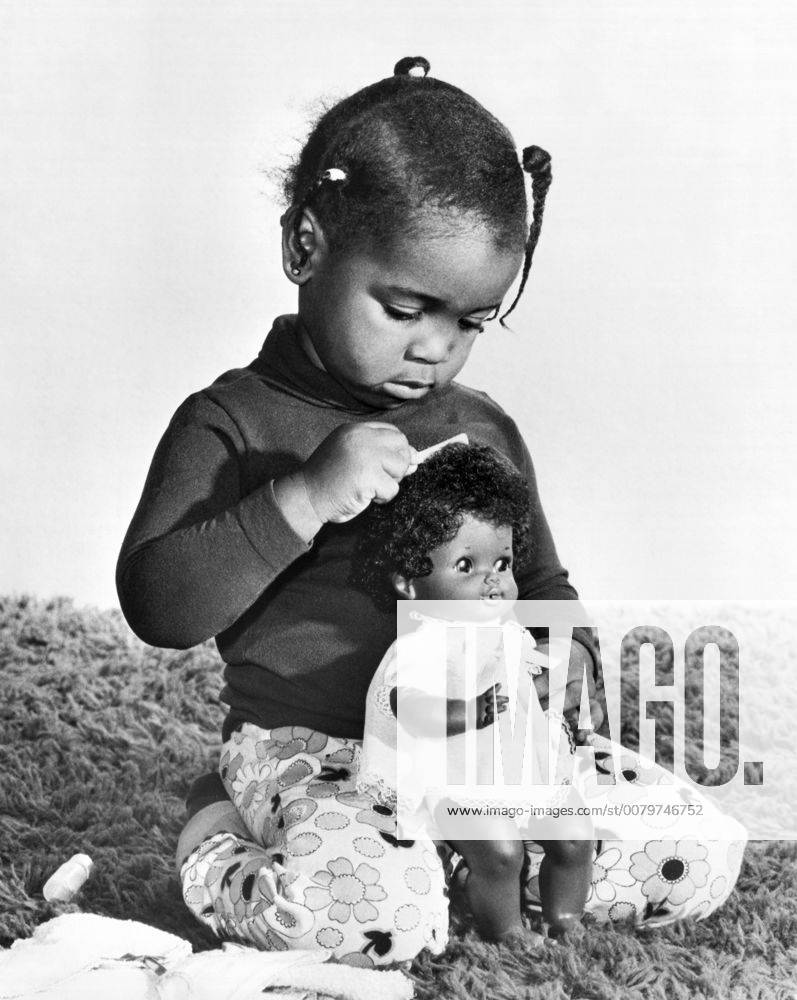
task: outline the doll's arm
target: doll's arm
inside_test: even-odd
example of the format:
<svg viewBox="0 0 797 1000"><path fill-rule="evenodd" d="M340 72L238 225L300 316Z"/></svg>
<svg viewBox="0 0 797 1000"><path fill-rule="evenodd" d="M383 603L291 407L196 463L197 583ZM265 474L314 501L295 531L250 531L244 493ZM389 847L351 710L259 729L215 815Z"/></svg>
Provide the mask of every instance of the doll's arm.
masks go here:
<svg viewBox="0 0 797 1000"><path fill-rule="evenodd" d="M401 724L411 733L418 736L439 737L443 728L443 713L445 713L445 727L446 737L466 732L469 720L474 720L476 730L494 724L495 715L506 711L509 698L499 693L500 683L489 687L475 699L475 704L469 713L467 702L463 699L443 699L419 690L393 687L390 692L390 703L393 714L398 718L398 705L401 700Z"/></svg>

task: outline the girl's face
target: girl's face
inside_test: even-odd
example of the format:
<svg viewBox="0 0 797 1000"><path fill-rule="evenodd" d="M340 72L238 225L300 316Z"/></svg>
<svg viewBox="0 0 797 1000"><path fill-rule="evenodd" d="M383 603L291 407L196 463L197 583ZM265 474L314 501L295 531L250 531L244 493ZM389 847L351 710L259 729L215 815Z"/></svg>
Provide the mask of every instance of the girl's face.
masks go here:
<svg viewBox="0 0 797 1000"><path fill-rule="evenodd" d="M497 614L517 599L518 589L513 575L512 558L513 532L511 526L496 526L465 514L462 526L453 540L442 545L429 554L433 565L433 573L407 582L407 588L403 596L421 600L481 601Z"/></svg>
<svg viewBox="0 0 797 1000"><path fill-rule="evenodd" d="M376 253L329 253L321 236L309 260L308 276L300 286L299 305L303 346L314 363L331 374L353 397L376 408L391 408L409 400L416 400L449 384L461 370L483 325L497 310L518 271L523 256L517 253L496 250L492 234L480 223L454 212L427 222L420 237L402 240Z"/></svg>

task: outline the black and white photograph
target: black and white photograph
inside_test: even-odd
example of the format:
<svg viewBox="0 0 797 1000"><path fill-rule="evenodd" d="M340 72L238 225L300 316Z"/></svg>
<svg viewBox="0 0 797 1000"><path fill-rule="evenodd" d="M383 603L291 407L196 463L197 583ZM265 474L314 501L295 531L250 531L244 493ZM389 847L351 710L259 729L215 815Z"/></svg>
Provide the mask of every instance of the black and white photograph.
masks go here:
<svg viewBox="0 0 797 1000"><path fill-rule="evenodd" d="M0 0L0 282L2 449L0 588L0 1000L373 1000L690 1000L786 1000L797 997L797 757L790 734L797 707L797 392L797 7L787 0L430 2Z"/></svg>

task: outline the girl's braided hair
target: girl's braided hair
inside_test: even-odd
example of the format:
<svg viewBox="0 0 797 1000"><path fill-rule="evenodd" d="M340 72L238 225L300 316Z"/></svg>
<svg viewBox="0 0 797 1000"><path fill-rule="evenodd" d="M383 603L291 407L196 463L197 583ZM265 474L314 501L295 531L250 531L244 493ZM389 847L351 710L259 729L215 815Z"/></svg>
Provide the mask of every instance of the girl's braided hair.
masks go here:
<svg viewBox="0 0 797 1000"><path fill-rule="evenodd" d="M399 573L409 579L428 576L433 568L430 553L456 536L467 514L496 526L511 526L513 530L513 561L521 567L529 555L530 505L527 483L511 462L490 446L453 444L447 446L421 464L415 472L403 480L399 493L387 504L371 506L363 517L363 532L354 560L352 583L370 594L377 606L387 609L393 607L396 599L391 584L391 574Z"/></svg>
<svg viewBox="0 0 797 1000"><path fill-rule="evenodd" d="M331 107L316 123L296 163L288 171L284 188L296 227L305 208L311 207L320 221L331 251L388 246L398 236L417 235L422 214L429 209L440 212L450 209L468 213L490 229L497 249L525 251L520 289L505 316L514 309L524 289L541 226L545 199L551 180L550 156L536 145L523 151L522 166L513 140L506 127L473 98L456 87L427 75L431 65L422 57L408 57L395 64L394 75L366 87ZM527 204L523 171L531 174L534 205L531 226L527 227Z"/></svg>

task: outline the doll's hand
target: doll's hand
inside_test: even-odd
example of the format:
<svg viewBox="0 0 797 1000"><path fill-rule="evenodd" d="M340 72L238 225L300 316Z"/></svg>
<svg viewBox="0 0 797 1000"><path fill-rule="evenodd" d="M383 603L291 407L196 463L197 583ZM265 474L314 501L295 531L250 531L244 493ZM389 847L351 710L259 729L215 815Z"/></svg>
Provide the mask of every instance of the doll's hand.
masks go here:
<svg viewBox="0 0 797 1000"><path fill-rule="evenodd" d="M391 424L376 422L343 424L325 438L307 460L301 470L309 501L320 522L343 523L360 514L371 502L387 502L397 494L401 478L415 470L417 456L404 434Z"/></svg>
<svg viewBox="0 0 797 1000"><path fill-rule="evenodd" d="M498 693L502 685L498 682L476 697L476 729L482 729L494 723L496 714L501 714L507 710L509 698Z"/></svg>

